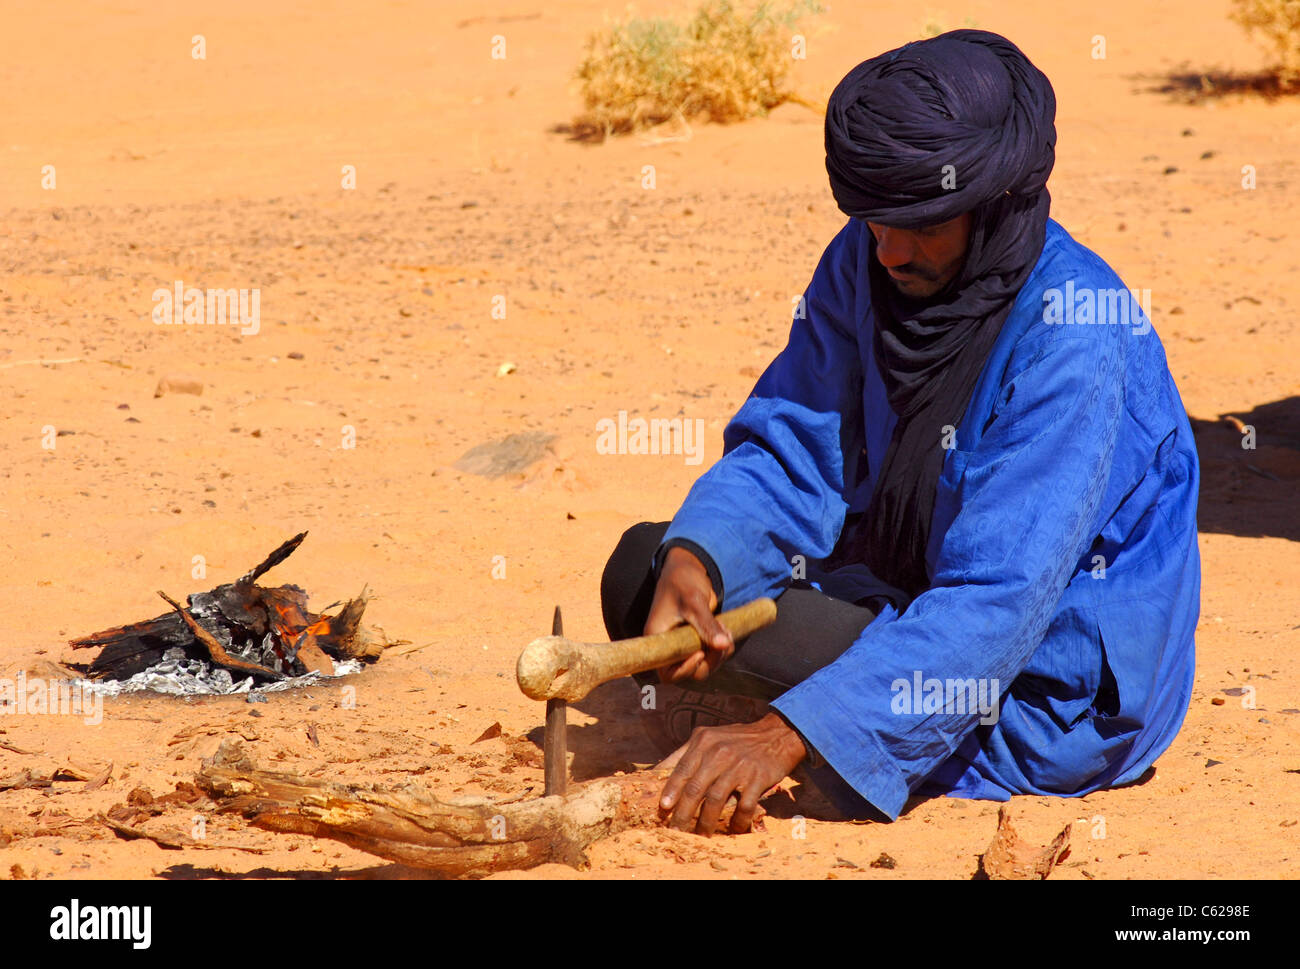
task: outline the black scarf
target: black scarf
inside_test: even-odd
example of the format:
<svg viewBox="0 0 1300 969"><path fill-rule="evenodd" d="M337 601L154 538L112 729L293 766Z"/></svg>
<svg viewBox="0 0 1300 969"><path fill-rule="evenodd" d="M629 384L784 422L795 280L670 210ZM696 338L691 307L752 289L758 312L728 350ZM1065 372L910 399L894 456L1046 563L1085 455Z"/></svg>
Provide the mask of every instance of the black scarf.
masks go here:
<svg viewBox="0 0 1300 969"><path fill-rule="evenodd" d="M973 217L963 269L939 294L921 303L901 295L876 257L875 237L867 230L875 360L897 421L862 528L842 535L838 552L867 565L877 577L915 597L930 585L925 559L937 484L951 437L944 428L957 426L1014 300L1041 254L1050 204L1045 184L1054 160L1054 95L1049 82L1010 41L986 31L958 30L900 48L858 65L837 87L828 104L826 124L827 168L836 202L847 215L903 229L943 223L969 210Z"/></svg>

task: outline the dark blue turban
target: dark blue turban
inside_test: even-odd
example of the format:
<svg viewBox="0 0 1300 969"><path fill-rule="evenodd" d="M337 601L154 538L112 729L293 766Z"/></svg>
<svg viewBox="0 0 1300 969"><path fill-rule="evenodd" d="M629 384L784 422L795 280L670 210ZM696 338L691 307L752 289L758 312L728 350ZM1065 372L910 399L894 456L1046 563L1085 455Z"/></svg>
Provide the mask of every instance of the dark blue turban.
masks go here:
<svg viewBox="0 0 1300 969"><path fill-rule="evenodd" d="M900 294L877 259L874 235L867 236L876 361L893 410L899 417L863 527L847 526L834 558L866 562L877 576L914 596L930 585L924 559L938 478L943 466L943 427L958 426L983 366L1017 294L1042 253L1050 202L1045 184L1054 164L1055 100L1050 82L1011 42L992 32L962 29L910 44L859 64L838 84L829 101L825 125L826 163L833 195L844 214L890 227L909 229L942 223L972 212L971 234L963 268L941 292L921 302Z"/></svg>

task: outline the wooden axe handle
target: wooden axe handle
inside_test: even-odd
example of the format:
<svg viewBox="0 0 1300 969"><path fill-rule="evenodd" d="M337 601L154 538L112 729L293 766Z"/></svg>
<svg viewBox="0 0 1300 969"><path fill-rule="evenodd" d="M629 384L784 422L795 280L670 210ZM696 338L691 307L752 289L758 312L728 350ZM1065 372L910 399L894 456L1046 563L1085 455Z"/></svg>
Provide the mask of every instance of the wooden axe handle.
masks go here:
<svg viewBox="0 0 1300 969"><path fill-rule="evenodd" d="M685 624L661 633L608 643L578 643L561 636L544 637L533 641L520 654L517 665L517 681L523 693L534 700L561 699L575 701L582 699L598 685L613 679L661 667L685 659L701 647L701 640L692 626ZM771 598L760 598L717 616L719 622L730 631L734 639L739 640L774 621L776 617L776 604Z"/></svg>

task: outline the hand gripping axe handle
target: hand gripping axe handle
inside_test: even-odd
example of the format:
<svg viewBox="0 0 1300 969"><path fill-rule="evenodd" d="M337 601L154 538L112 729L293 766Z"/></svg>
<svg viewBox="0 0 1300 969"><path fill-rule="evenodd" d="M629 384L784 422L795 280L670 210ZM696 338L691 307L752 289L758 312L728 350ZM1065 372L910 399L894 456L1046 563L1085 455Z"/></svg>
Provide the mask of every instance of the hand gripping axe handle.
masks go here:
<svg viewBox="0 0 1300 969"><path fill-rule="evenodd" d="M685 624L661 633L608 643L578 643L563 637L560 610L557 605L553 620L553 635L534 640L520 653L516 670L518 683L525 696L547 702L544 754L545 796L562 795L566 792L567 702L581 700L603 682L682 661L701 648L702 642L694 628ZM761 598L717 616L720 623L729 630L736 641L776 620L776 604L771 598Z"/></svg>
<svg viewBox="0 0 1300 969"><path fill-rule="evenodd" d="M579 643L558 635L539 638L530 643L519 656L516 670L519 687L526 696L536 700L560 699L574 702L585 697L598 685L613 679L662 667L685 659L701 648L701 639L691 625L681 625L661 633L608 643ZM719 622L729 630L736 641L768 625L776 619L776 604L771 598L760 598L717 616Z"/></svg>

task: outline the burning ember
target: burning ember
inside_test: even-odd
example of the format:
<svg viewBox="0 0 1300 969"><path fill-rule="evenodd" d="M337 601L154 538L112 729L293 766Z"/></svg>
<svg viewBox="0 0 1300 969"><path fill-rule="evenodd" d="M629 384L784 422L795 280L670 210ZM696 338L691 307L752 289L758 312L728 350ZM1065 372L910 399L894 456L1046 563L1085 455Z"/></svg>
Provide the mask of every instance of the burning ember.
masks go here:
<svg viewBox="0 0 1300 969"><path fill-rule="evenodd" d="M255 580L287 558L305 538L306 531L283 543L255 568L234 582L188 596L188 609L162 592L158 594L172 606L172 611L145 622L109 629L69 642L74 649L98 647L101 651L91 664L74 667L94 680L127 680L140 674L169 674L177 670L204 671L207 663L229 673L220 679L250 678L262 686L309 674L336 675L335 662L375 662L390 642L373 640L360 622L367 600L365 591L343 604L337 615L313 614L307 610L307 593L297 586L262 587Z"/></svg>

